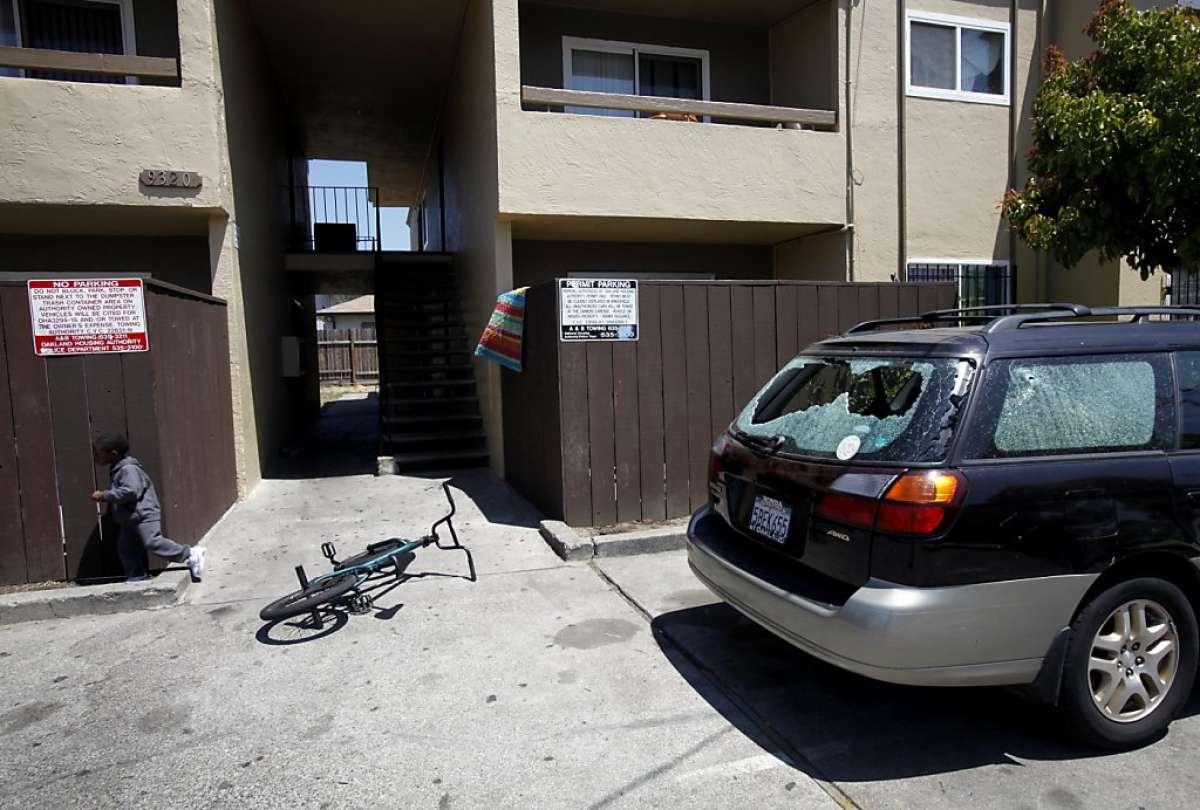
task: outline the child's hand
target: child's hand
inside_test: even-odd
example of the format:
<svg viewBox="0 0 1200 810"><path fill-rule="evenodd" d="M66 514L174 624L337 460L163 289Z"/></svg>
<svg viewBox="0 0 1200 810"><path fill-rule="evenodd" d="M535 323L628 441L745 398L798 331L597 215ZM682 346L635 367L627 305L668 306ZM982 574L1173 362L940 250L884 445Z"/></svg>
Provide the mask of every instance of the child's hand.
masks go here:
<svg viewBox="0 0 1200 810"><path fill-rule="evenodd" d="M100 502L104 500L104 492L99 490L93 492L90 496L91 500L96 502Z"/></svg>

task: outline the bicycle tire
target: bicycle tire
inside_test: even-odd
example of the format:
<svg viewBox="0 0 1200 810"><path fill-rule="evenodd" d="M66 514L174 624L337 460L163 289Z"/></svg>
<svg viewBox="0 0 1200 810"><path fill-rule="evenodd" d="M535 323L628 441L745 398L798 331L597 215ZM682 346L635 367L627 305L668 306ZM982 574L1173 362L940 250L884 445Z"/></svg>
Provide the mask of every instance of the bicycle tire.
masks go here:
<svg viewBox="0 0 1200 810"><path fill-rule="evenodd" d="M388 541L381 545L374 551L365 551L347 558L336 565L335 571L352 567L358 565L367 560L375 558L388 551L397 549L404 545L404 541L398 540Z"/></svg>
<svg viewBox="0 0 1200 810"><path fill-rule="evenodd" d="M308 612L322 604L334 601L357 586L359 578L355 575L349 573L327 577L311 583L305 588L290 593L270 603L260 611L260 618L265 621L273 621L292 617Z"/></svg>

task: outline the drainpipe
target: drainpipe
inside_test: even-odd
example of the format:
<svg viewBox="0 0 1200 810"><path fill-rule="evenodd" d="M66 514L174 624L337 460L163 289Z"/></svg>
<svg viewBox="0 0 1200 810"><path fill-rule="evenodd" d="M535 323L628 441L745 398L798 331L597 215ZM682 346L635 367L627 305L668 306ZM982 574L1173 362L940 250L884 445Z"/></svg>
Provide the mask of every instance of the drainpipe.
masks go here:
<svg viewBox="0 0 1200 810"><path fill-rule="evenodd" d="M1017 89L1017 68L1019 21L1018 0L1010 0L1009 97L1009 169L1008 186L1011 190L1016 187L1018 174L1018 133L1019 127ZM1018 244L1015 232L1009 227L1009 291L1010 303L1018 303L1018 269L1017 256Z"/></svg>
<svg viewBox="0 0 1200 810"><path fill-rule="evenodd" d="M898 241L899 247L897 280L906 281L907 255L907 199L906 176L907 155L906 138L906 82L907 78L906 25L906 0L898 0L896 7L897 51L897 142L898 184L897 190L898 204Z"/></svg>
<svg viewBox="0 0 1200 810"><path fill-rule="evenodd" d="M848 282L855 282L855 180L853 130L853 91L851 50L852 46L852 17L853 7L859 0L850 0L846 4L844 86L844 121L846 150L846 236Z"/></svg>

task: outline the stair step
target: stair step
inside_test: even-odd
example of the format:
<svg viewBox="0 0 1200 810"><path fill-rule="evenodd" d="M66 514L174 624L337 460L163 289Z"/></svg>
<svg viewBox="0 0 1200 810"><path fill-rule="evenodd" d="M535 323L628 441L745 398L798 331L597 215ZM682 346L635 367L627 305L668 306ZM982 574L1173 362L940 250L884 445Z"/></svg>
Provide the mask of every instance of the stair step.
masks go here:
<svg viewBox="0 0 1200 810"><path fill-rule="evenodd" d="M385 414L381 417L385 425L406 425L432 423L463 422L472 422L482 424L482 415L476 414L449 414L440 413L425 416L415 415L399 415Z"/></svg>
<svg viewBox="0 0 1200 810"><path fill-rule="evenodd" d="M464 380L407 381L390 381L383 383L390 389L411 389L434 388L473 388L476 381L472 378Z"/></svg>
<svg viewBox="0 0 1200 810"><path fill-rule="evenodd" d="M482 441L486 439L486 433L481 430L471 430L467 431L449 431L404 433L390 432L384 437L391 445L416 444L435 441L450 442L471 441L476 440Z"/></svg>
<svg viewBox="0 0 1200 810"><path fill-rule="evenodd" d="M405 407L429 405L465 404L478 402L478 397L471 396L469 397L442 397L420 398L388 398L383 402L384 407Z"/></svg>
<svg viewBox="0 0 1200 810"><path fill-rule="evenodd" d="M442 465L450 463L469 463L486 464L491 456L485 448L480 450L465 450L438 452L428 451L390 454L397 468L411 468L416 466L433 464Z"/></svg>

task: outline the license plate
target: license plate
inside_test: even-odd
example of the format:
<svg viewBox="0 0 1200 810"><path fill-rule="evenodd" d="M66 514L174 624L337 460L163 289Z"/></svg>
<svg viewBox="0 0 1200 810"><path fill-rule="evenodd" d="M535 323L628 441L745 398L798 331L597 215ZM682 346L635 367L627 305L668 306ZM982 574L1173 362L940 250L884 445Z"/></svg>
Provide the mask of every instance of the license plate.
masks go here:
<svg viewBox="0 0 1200 810"><path fill-rule="evenodd" d="M768 539L780 544L786 543L792 514L792 507L773 497L758 494L754 501L749 523L750 530Z"/></svg>

